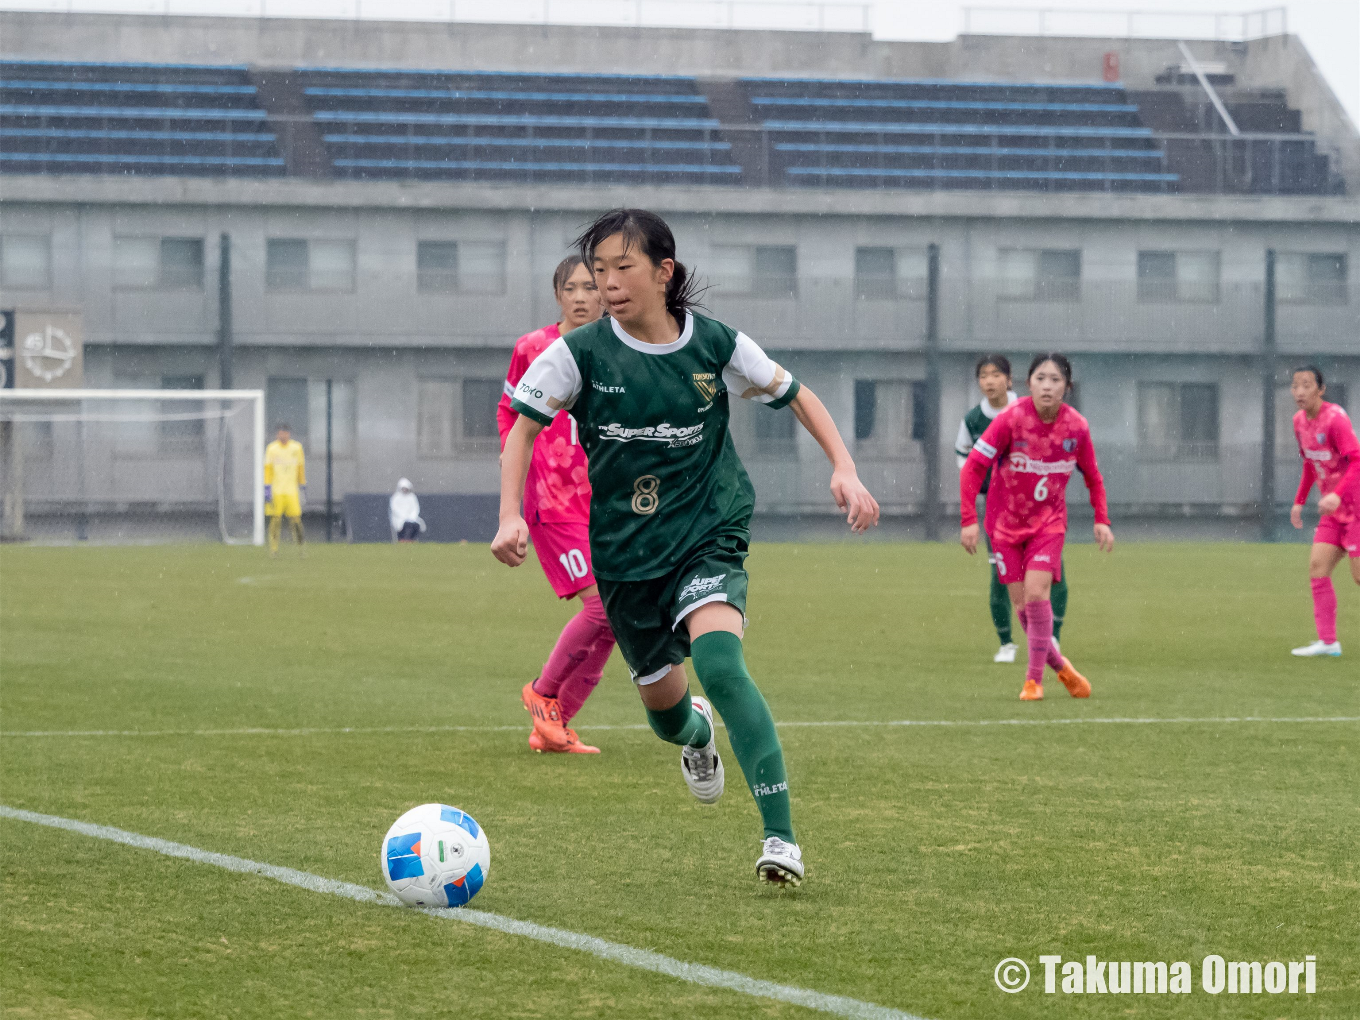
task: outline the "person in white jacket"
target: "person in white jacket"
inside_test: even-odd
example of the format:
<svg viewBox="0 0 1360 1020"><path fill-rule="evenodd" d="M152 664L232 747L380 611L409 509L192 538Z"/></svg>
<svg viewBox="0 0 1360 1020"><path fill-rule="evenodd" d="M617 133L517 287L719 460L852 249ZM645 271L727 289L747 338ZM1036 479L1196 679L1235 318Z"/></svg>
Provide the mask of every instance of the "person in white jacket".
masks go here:
<svg viewBox="0 0 1360 1020"><path fill-rule="evenodd" d="M389 503L389 519L392 530L399 542L414 542L426 528L425 522L421 519L419 500L413 490L411 482L406 478L401 478L398 483L397 491L392 494Z"/></svg>

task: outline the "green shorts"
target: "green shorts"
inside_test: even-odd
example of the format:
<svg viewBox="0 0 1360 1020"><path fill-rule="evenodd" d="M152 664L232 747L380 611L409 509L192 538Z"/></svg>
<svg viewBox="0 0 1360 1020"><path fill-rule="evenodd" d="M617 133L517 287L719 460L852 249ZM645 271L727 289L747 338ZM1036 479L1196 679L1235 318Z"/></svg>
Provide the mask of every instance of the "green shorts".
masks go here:
<svg viewBox="0 0 1360 1020"><path fill-rule="evenodd" d="M710 602L726 602L744 614L749 580L743 565L749 550L745 534L721 534L690 552L675 569L660 577L639 581L613 581L596 577L603 604L619 648L636 684L643 685L662 679L673 665L682 664L690 652L690 638L681 621L693 610Z"/></svg>

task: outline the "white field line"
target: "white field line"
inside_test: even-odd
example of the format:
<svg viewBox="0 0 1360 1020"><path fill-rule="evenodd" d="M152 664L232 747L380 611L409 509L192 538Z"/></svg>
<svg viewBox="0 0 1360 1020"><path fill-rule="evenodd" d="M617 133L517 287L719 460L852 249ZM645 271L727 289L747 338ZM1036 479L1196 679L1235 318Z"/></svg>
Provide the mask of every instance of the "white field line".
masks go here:
<svg viewBox="0 0 1360 1020"><path fill-rule="evenodd" d="M924 1020L913 1014L849 998L763 980L705 965L688 963L664 955L578 933L467 908L428 908L420 911L434 918L464 922L560 947L581 951L625 966L669 976L693 984L730 990L754 997L774 1000L857 1020ZM359 902L408 909L389 893L288 868L214 852L114 828L0 805L0 817L43 825L246 874L253 874L314 892L338 896Z"/></svg>
<svg viewBox="0 0 1360 1020"><path fill-rule="evenodd" d="M1275 717L1243 716L1239 717L1138 717L964 720L859 720L779 721L775 724L782 728L829 727L959 727L1080 725L1231 724L1296 724L1360 722L1360 716ZM251 736L288 736L482 732L523 732L526 725L450 726L421 727L247 728L156 730L80 730L2 731L0 738L88 737ZM649 726L642 724L619 725L579 725L577 729L593 731L649 730Z"/></svg>

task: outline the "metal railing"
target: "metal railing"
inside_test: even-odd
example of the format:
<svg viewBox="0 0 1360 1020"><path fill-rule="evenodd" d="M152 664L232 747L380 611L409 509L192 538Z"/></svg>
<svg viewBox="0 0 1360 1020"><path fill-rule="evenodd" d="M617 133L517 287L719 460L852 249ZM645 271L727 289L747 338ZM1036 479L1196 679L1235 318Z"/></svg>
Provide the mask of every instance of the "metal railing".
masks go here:
<svg viewBox="0 0 1360 1020"><path fill-rule="evenodd" d="M518 24L584 25L602 27L660 27L710 29L872 32L874 3L819 2L815 0L500 0L492 5L482 0L26 0L19 2L0 2L0 9L31 11L322 19Z"/></svg>
<svg viewBox="0 0 1360 1020"><path fill-rule="evenodd" d="M1040 7L1025 8L986 6L964 6L962 33L989 35L1085 36L1089 37L1199 39L1235 42L1288 34L1287 8L1279 6L1244 12L1194 11Z"/></svg>

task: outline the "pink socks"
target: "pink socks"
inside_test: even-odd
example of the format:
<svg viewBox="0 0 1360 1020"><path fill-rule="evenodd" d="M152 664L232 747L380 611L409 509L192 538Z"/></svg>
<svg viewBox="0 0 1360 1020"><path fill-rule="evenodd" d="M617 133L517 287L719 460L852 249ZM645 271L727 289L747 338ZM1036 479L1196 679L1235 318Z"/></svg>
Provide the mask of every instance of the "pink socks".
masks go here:
<svg viewBox="0 0 1360 1020"><path fill-rule="evenodd" d="M1042 684L1044 666L1047 662L1051 665L1054 654L1051 646L1053 626L1052 604L1048 601L1033 601L1026 604L1019 615L1026 631L1028 647L1028 665L1026 678ZM1061 668L1061 658L1055 668Z"/></svg>
<svg viewBox="0 0 1360 1020"><path fill-rule="evenodd" d="M533 685L536 692L544 697L557 698L564 724L574 716L596 686L615 643L613 634L604 611L601 598L597 595L583 598L581 610L565 625L553 650L539 677Z"/></svg>
<svg viewBox="0 0 1360 1020"><path fill-rule="evenodd" d="M1317 633L1321 641L1327 644L1335 643L1337 639L1336 628L1337 600L1331 577L1311 578L1311 584Z"/></svg>

